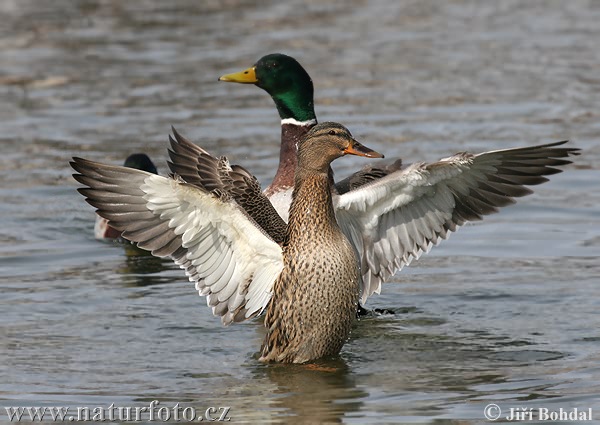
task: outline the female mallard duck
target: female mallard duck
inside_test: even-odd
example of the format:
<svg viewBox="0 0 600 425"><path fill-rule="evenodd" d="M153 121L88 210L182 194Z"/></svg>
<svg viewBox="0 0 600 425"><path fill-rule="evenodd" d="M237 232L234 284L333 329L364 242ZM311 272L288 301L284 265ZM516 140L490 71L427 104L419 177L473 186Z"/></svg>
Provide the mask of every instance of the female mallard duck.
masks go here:
<svg viewBox="0 0 600 425"><path fill-rule="evenodd" d="M339 352L348 336L357 310L360 275L355 251L338 227L334 214L329 176L329 164L346 153L375 158L383 156L357 142L345 127L334 123L324 123L312 128L299 149L289 222L281 245L274 241L227 192L216 188L209 192L204 184L195 185L176 177L166 178L135 169L101 164L77 158L70 164L81 174L74 174L75 179L90 188L79 189L90 204L98 208L98 214L109 220L110 225L123 232L123 236L158 256L169 256L186 271L201 295L205 295L215 315L220 315L225 324L250 318L267 308L265 319L267 333L262 349L261 361L302 363Z"/></svg>
<svg viewBox="0 0 600 425"><path fill-rule="evenodd" d="M124 166L149 172L156 174L158 173L155 165L145 153L138 153L129 155L124 162ZM121 232L111 227L106 219L96 214L96 219L94 229L94 234L96 239L117 239L121 237Z"/></svg>
<svg viewBox="0 0 600 425"><path fill-rule="evenodd" d="M326 122L314 127L299 146L293 201L287 226L275 211L253 176L240 166L230 165L226 158L216 158L176 133L171 142L171 161L177 160L182 174L167 178L128 168L104 165L76 158L72 164L76 180L89 187L79 190L122 235L157 256L169 256L181 267L225 324L255 316L266 307L265 324L268 330L261 357L264 361L303 362L340 351L356 311L360 270L365 288L362 293L363 300L374 287L469 220L477 220L531 192L526 186L546 182L545 176L561 172L555 167L570 163L568 156L578 154L577 149L559 147L563 142L531 147L494 151L477 154L461 153L431 164L417 163L339 197L330 193L329 162L346 153L378 156L355 142L344 127ZM355 230L343 229L343 223L353 223Z"/></svg>

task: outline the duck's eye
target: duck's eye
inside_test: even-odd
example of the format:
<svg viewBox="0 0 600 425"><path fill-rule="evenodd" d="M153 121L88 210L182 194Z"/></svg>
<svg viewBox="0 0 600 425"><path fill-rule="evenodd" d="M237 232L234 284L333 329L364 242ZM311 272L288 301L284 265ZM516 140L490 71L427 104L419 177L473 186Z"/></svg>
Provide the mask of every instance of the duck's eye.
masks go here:
<svg viewBox="0 0 600 425"><path fill-rule="evenodd" d="M272 64L271 62L271 66L272 68L276 68L278 67L278 63L277 62L273 62Z"/></svg>
<svg viewBox="0 0 600 425"><path fill-rule="evenodd" d="M328 134L333 136L337 135L337 132L334 130L330 130Z"/></svg>

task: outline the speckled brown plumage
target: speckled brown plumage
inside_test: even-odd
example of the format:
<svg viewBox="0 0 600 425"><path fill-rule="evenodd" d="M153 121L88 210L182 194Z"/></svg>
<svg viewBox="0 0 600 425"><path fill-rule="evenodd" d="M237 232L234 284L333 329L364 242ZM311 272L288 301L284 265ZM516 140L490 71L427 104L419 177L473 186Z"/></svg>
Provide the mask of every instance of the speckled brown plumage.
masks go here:
<svg viewBox="0 0 600 425"><path fill-rule="evenodd" d="M290 213L287 238L284 248L284 270L275 284L273 296L264 321L268 334L262 349L262 360L299 363L324 356L338 353L348 337L356 312L359 295L359 275L356 256L352 247L335 222L327 173L319 174L314 173L296 187Z"/></svg>
<svg viewBox="0 0 600 425"><path fill-rule="evenodd" d="M344 127L327 123L319 131L311 132L300 147L288 227L283 249L284 269L274 285L273 294L265 319L267 335L263 344L261 361L269 361L301 363L324 356L338 354L347 339L356 316L359 294L360 275L358 270L356 253L336 222L332 201L329 167L332 160L344 154L344 147L338 147L345 141L357 144ZM317 148L313 145L322 134L330 135L327 145L323 144Z"/></svg>

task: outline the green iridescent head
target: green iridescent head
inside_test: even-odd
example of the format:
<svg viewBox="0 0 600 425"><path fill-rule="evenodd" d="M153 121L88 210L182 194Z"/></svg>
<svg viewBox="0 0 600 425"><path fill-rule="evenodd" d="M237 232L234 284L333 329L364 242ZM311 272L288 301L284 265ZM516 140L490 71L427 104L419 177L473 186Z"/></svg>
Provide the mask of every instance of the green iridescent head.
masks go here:
<svg viewBox="0 0 600 425"><path fill-rule="evenodd" d="M220 81L254 84L269 93L277 106L281 119L293 119L300 122L315 120L313 96L314 92L312 80L303 67L292 57L277 53L264 56L253 66L241 72L225 75L219 78Z"/></svg>

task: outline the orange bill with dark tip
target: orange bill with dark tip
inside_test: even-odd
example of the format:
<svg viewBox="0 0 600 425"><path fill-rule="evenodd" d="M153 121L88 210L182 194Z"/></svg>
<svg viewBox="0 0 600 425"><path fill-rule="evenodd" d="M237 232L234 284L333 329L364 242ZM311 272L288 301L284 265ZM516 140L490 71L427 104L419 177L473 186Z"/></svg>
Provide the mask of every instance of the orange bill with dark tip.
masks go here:
<svg viewBox="0 0 600 425"><path fill-rule="evenodd" d="M384 158L384 155L373 150L363 145L357 141L353 141L353 143L347 147L344 151L346 154L350 154L360 156L371 158Z"/></svg>
<svg viewBox="0 0 600 425"><path fill-rule="evenodd" d="M254 66L242 71L237 73L227 74L220 77L218 81L232 82L248 84L253 84L258 82Z"/></svg>

